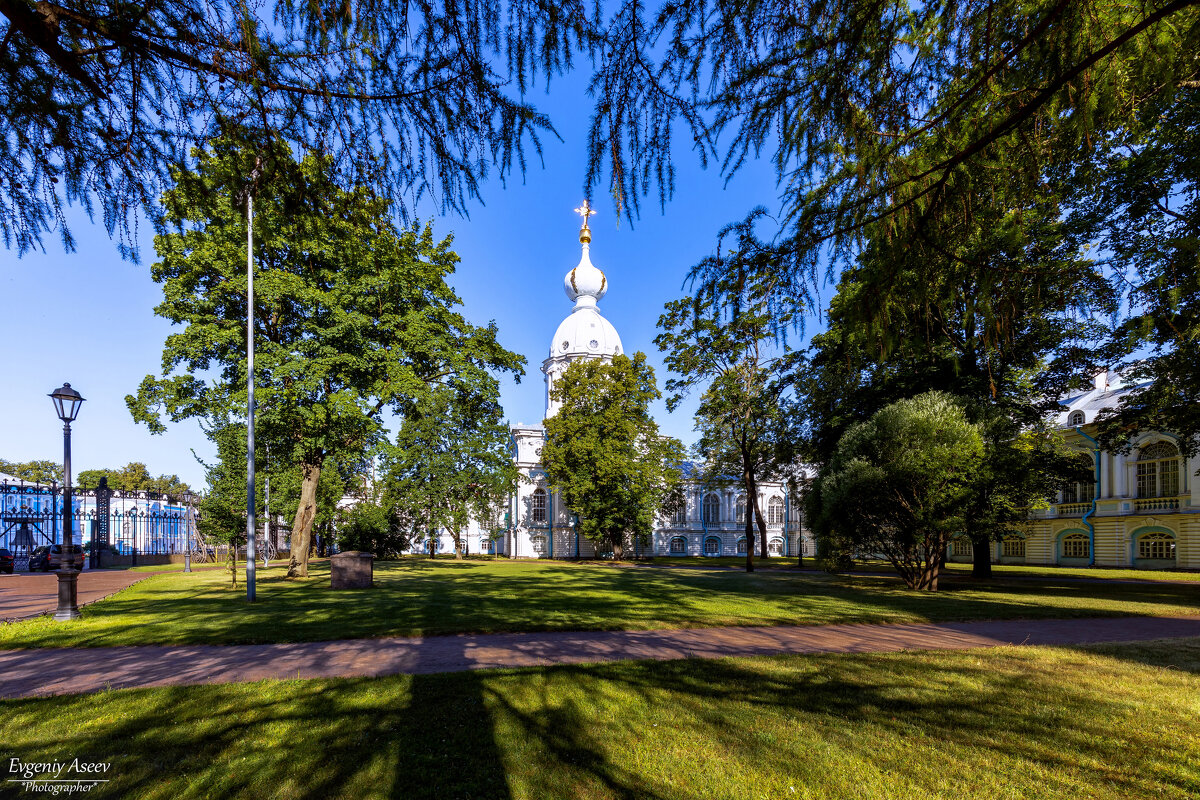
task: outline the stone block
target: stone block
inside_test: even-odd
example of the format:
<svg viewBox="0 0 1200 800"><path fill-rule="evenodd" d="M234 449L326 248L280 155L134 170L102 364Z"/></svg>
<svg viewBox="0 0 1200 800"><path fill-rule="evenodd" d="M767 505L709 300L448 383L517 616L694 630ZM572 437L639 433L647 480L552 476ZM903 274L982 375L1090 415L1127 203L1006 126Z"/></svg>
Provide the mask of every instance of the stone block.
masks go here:
<svg viewBox="0 0 1200 800"><path fill-rule="evenodd" d="M373 584L373 554L359 551L350 551L334 554L331 558L331 589L348 589L371 588Z"/></svg>

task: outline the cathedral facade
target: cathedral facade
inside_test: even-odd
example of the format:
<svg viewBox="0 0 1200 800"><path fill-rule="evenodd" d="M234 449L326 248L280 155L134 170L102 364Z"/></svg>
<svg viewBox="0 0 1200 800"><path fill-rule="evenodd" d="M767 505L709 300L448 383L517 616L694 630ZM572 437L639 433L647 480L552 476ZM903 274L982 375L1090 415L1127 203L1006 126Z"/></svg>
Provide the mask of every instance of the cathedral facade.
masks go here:
<svg viewBox="0 0 1200 800"><path fill-rule="evenodd" d="M520 558L593 558L608 555L596 552L590 541L578 534L572 515L548 481L540 457L546 429L540 424L511 426L513 458L523 478L509 504L493 521L472 522L465 538L468 553L500 554ZM591 263L589 216L593 213L586 202L577 212L585 219L580 232L581 260L564 276L563 289L573 307L555 331L541 368L545 384L545 419L560 410L551 393L567 367L576 360L591 359L609 362L625 351L615 327L601 314L597 303L608 293L607 275ZM636 556L744 556L747 545L744 534L746 501L743 490L726 485L710 487L689 479L685 485L686 507L672 516L659 519L648 543L631 542L625 551ZM811 538L802 531L799 505L781 482L764 482L759 485L759 507L767 520L768 550L772 556L810 556L815 552ZM450 537L444 534L432 544L438 552L453 552ZM685 479L699 473L693 464L684 464ZM428 552L429 542L414 543L413 552ZM760 549L756 528L755 553Z"/></svg>

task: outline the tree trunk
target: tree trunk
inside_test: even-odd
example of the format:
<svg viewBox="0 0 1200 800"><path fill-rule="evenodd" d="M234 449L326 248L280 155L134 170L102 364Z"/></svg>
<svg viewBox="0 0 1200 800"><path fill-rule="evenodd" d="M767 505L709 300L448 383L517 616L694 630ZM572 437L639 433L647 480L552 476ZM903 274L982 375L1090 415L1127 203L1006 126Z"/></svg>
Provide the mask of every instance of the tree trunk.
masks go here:
<svg viewBox="0 0 1200 800"><path fill-rule="evenodd" d="M312 532L316 509L316 493L322 467L320 463L301 462L302 475L301 496L293 523L290 542L291 553L287 578L307 577L309 558L312 540Z"/></svg>
<svg viewBox="0 0 1200 800"><path fill-rule="evenodd" d="M992 579L991 548L991 539L986 536L971 536L973 558L972 577L978 579Z"/></svg>
<svg viewBox="0 0 1200 800"><path fill-rule="evenodd" d="M619 561L623 560L624 550L623 534L619 534L611 539L614 556L614 560Z"/></svg>
<svg viewBox="0 0 1200 800"><path fill-rule="evenodd" d="M236 537L231 542L228 549L228 556L227 560L231 578L231 588L237 589L237 569L236 548L237 550Z"/></svg>
<svg viewBox="0 0 1200 800"><path fill-rule="evenodd" d="M752 481L753 491L752 497L754 498L755 514L756 523L760 534L760 559L769 559L769 554L767 536L767 523L758 505L757 494L757 486L756 481Z"/></svg>
<svg viewBox="0 0 1200 800"><path fill-rule="evenodd" d="M754 515L757 505L753 498L754 484L748 461L743 450L743 486L746 493L744 533L746 541L746 572L753 572L755 568L753 560L754 548L753 544L754 540L753 532L754 528Z"/></svg>

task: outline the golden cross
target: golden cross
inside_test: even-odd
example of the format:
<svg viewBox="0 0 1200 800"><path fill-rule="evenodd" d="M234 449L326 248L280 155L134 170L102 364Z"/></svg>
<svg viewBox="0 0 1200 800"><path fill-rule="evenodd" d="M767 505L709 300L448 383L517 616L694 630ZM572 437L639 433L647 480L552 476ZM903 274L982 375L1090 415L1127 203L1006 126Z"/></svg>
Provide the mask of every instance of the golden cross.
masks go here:
<svg viewBox="0 0 1200 800"><path fill-rule="evenodd" d="M591 209L588 200L585 199L582 204L581 207L574 209L575 213L580 214L583 219L583 228L588 228L588 218L596 213L595 211Z"/></svg>

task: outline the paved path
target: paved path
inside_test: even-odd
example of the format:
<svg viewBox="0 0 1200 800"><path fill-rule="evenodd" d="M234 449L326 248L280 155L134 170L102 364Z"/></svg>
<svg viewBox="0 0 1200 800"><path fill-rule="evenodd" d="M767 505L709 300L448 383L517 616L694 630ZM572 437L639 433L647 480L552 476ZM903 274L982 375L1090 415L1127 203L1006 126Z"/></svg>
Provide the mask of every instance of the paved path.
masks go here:
<svg viewBox="0 0 1200 800"><path fill-rule="evenodd" d="M351 640L326 642L227 646L147 646L104 648L0 651L0 697L9 698L97 691L101 689L227 683L269 679L374 676L633 660L663 660L800 653L889 652L918 649L967 649L1005 645L1066 645L1200 636L1200 615L1174 618L1145 617L1059 620L1025 620L927 624L701 628L676 630L526 633Z"/></svg>
<svg viewBox="0 0 1200 800"><path fill-rule="evenodd" d="M57 607L57 576L55 572L43 573L18 572L11 575L0 573L0 622L8 622L37 616L55 611ZM81 607L105 598L138 582L154 575L169 573L180 573L180 570L142 571L103 569L81 571L77 586L77 604ZM221 566L202 565L193 567L194 571L225 568Z"/></svg>
<svg viewBox="0 0 1200 800"><path fill-rule="evenodd" d="M55 572L43 573L17 573L10 575L0 575L0 621L10 621L27 618L54 611L57 607L57 576ZM80 573L77 586L77 601L80 606L102 599L146 578L155 573L118 570L86 570Z"/></svg>

